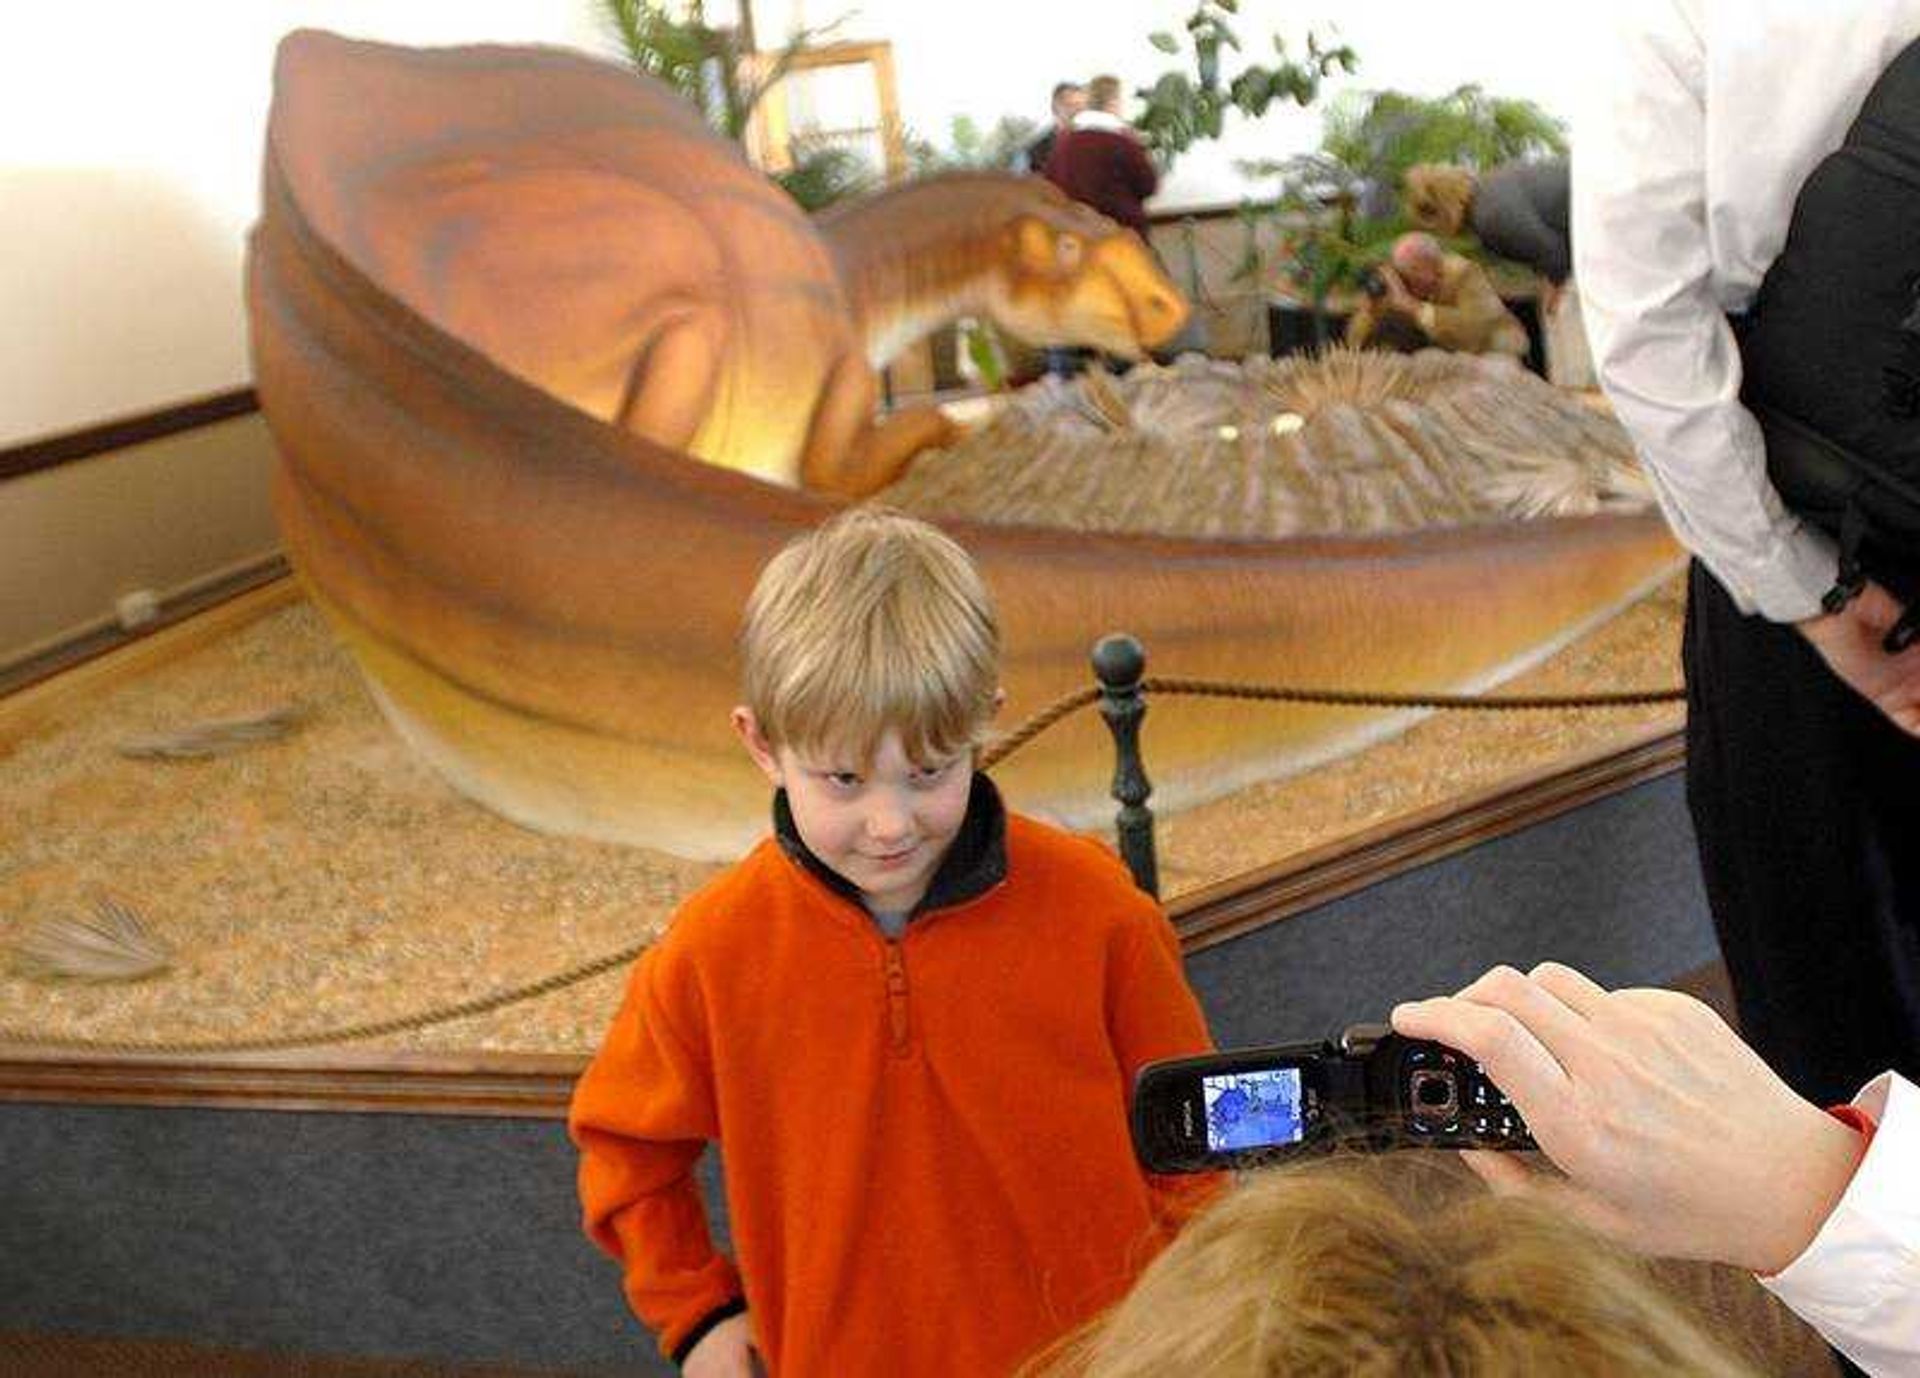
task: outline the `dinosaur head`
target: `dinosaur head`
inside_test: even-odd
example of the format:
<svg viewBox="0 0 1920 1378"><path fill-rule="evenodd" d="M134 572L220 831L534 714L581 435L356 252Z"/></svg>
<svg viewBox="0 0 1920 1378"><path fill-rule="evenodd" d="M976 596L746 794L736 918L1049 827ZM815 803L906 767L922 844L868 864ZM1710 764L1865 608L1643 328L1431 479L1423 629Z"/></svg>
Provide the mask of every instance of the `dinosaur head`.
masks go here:
<svg viewBox="0 0 1920 1378"><path fill-rule="evenodd" d="M1005 229L1005 268L989 306L995 321L1029 343L1042 346L1087 345L1132 360L1173 338L1187 321L1189 305L1138 237L1095 211L1061 199L1061 204L1035 207L1015 217Z"/></svg>

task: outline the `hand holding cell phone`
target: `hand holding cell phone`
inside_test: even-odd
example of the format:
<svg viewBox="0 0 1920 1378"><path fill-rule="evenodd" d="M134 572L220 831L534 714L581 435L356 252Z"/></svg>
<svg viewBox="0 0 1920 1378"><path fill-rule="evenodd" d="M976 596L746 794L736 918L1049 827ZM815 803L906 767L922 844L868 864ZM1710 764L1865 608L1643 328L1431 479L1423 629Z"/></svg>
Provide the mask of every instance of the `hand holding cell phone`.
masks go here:
<svg viewBox="0 0 1920 1378"><path fill-rule="evenodd" d="M1547 962L1525 974L1499 966L1454 996L1407 1003L1393 1011L1393 1025L1403 1036L1441 1040L1483 1063L1524 1114L1547 1158L1565 1175L1543 1173L1498 1155L1467 1154L1468 1164L1497 1190L1546 1198L1599 1231L1647 1253L1722 1261L1767 1274L1783 1268L1803 1251L1844 1191L1864 1149L1860 1135L1791 1091L1708 1006L1676 991L1643 989L1608 991L1570 968Z"/></svg>

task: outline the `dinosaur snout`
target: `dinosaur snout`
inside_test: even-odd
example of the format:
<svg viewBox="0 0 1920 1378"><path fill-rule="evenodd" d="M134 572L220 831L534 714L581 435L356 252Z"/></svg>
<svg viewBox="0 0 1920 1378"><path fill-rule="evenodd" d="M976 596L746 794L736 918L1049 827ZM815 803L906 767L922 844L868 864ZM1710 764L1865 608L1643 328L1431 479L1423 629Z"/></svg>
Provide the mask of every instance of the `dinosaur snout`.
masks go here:
<svg viewBox="0 0 1920 1378"><path fill-rule="evenodd" d="M1175 337L1185 325L1190 314L1190 307L1183 297L1169 286L1149 289L1135 302L1133 311L1135 334L1148 349L1158 347Z"/></svg>

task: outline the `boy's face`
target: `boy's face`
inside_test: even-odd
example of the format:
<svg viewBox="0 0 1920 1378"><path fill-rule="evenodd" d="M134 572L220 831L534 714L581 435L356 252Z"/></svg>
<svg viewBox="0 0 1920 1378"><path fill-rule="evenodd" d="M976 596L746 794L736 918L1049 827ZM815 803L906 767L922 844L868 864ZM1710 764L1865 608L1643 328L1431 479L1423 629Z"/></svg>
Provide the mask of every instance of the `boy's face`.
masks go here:
<svg viewBox="0 0 1920 1378"><path fill-rule="evenodd" d="M916 762L908 757L896 730L884 733L870 762L843 759L831 748L772 747L760 732L749 709L736 708L732 720L750 754L776 788L785 788L797 831L810 850L829 867L857 887L870 909L891 913L906 912L919 902L965 819L973 774L971 752L940 761Z"/></svg>

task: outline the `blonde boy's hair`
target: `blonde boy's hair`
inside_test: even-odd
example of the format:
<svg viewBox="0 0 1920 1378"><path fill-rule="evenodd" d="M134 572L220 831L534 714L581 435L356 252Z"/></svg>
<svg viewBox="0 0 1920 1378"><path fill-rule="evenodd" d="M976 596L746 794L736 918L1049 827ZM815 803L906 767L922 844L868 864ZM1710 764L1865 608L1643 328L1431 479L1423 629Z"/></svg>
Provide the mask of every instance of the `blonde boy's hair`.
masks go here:
<svg viewBox="0 0 1920 1378"><path fill-rule="evenodd" d="M957 543L930 525L883 506L851 509L788 544L766 565L748 602L742 639L745 702L770 745L847 751L864 764L889 729L897 730L910 759L929 764L972 750L985 739L999 687L999 630L989 594L970 558Z"/></svg>
<svg viewBox="0 0 1920 1378"><path fill-rule="evenodd" d="M1118 113L1122 99L1123 85L1118 77L1111 75L1100 75L1091 79L1085 87L1089 105L1097 110Z"/></svg>
<svg viewBox="0 0 1920 1378"><path fill-rule="evenodd" d="M1300 1378L1309 1374L1361 1378L1597 1378L1601 1375L1644 1374L1754 1378L1756 1372L1706 1334L1674 1298L1664 1295L1639 1261L1536 1203L1490 1195L1456 1166L1404 1152L1367 1160L1356 1156L1259 1172L1226 1193L1190 1223L1116 1308L1027 1369L1054 1378Z"/></svg>

